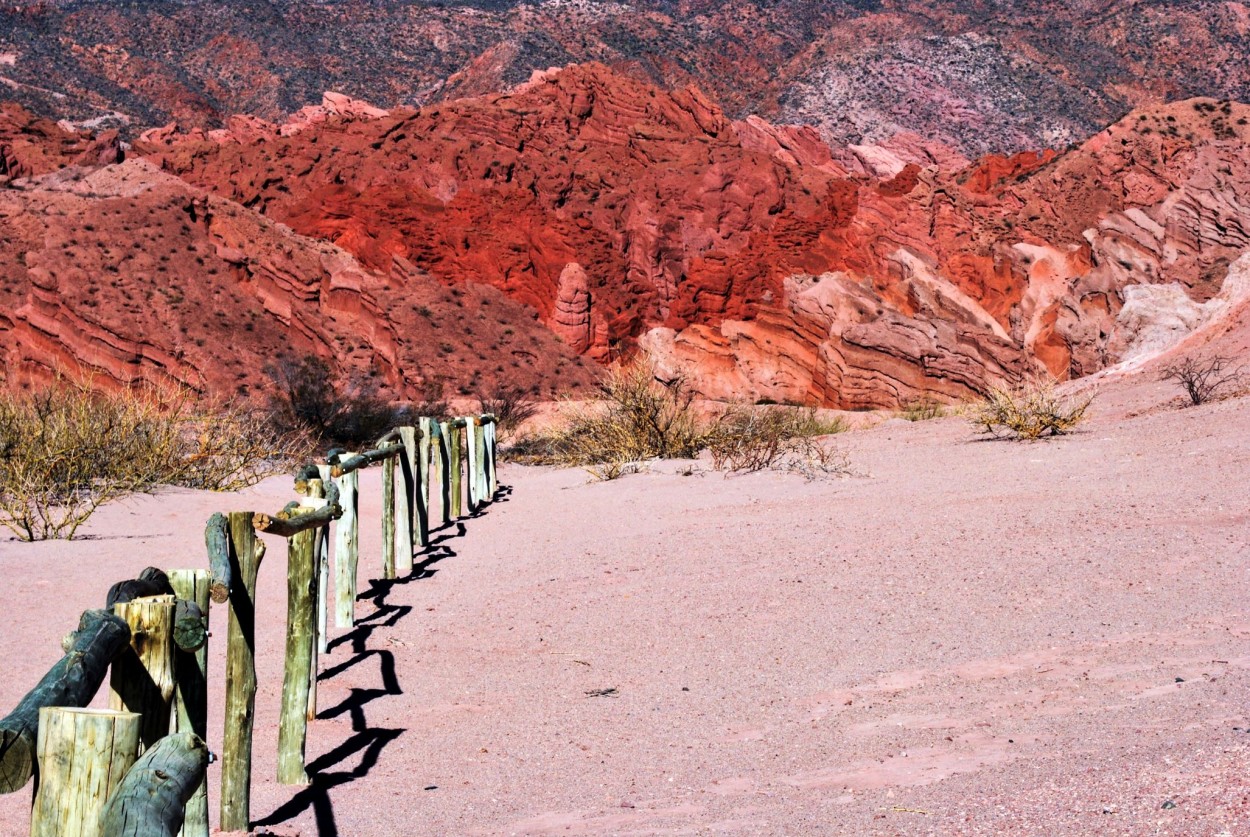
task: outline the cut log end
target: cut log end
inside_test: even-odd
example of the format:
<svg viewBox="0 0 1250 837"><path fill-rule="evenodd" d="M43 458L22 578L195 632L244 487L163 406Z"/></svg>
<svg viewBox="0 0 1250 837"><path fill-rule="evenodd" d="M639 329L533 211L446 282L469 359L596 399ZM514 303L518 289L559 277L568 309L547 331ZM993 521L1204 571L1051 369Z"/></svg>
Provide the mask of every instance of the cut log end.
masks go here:
<svg viewBox="0 0 1250 837"><path fill-rule="evenodd" d="M0 794L14 793L24 787L32 777L34 761L34 740L16 730L0 729Z"/></svg>

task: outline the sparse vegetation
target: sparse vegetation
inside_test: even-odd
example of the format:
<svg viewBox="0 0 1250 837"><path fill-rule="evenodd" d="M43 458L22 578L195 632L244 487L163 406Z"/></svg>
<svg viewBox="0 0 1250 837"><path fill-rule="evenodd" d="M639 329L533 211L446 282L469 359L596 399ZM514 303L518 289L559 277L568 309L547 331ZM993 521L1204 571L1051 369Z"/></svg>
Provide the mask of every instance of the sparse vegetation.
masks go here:
<svg viewBox="0 0 1250 837"><path fill-rule="evenodd" d="M945 405L930 396L925 395L911 400L903 404L899 413L900 417L910 422L925 421L943 417L948 414Z"/></svg>
<svg viewBox="0 0 1250 837"><path fill-rule="evenodd" d="M538 405L530 398L525 390L519 387L502 384L497 384L494 388L478 396L480 403L480 411L484 414L490 414L496 417L501 438L506 439L512 437L523 423L535 416L538 411Z"/></svg>
<svg viewBox="0 0 1250 837"><path fill-rule="evenodd" d="M1034 440L1047 436L1056 436L1069 432L1083 421L1094 396L1069 398L1059 395L1052 384L1039 384L1031 383L1013 389L993 388L984 400L971 406L966 414L970 422L987 433L1002 437Z"/></svg>
<svg viewBox="0 0 1250 837"><path fill-rule="evenodd" d="M336 377L326 361L312 354L298 360L285 359L265 370L277 387L270 398L269 413L271 424L279 433L307 433L318 443L336 443L351 447L373 441L394 426L405 424L413 413L410 409L395 405L380 396L374 383L359 377L343 380Z"/></svg>
<svg viewBox="0 0 1250 837"><path fill-rule="evenodd" d="M270 432L264 419L235 408L218 411L197 409L186 391L160 392L150 388L109 393L96 392L90 381L58 380L31 393L0 393L0 523L22 540L71 539L99 506L111 500L164 483L217 490L240 488L286 467L303 449L299 439Z"/></svg>
<svg viewBox="0 0 1250 837"><path fill-rule="evenodd" d="M847 425L840 419L822 420L813 408L731 406L713 418L702 418L694 403L694 395L683 378L660 379L648 363L636 363L610 371L600 385L601 401L573 407L563 428L519 440L508 452L512 459L528 464L550 464L585 467L596 480L612 479L637 470L637 463L650 459L691 459L708 450L715 468L728 472L751 472L768 468L801 472L809 476L847 471L845 456L828 448L814 438L844 431Z"/></svg>
<svg viewBox="0 0 1250 837"><path fill-rule="evenodd" d="M1206 358L1187 357L1165 367L1160 371L1160 379L1166 381L1175 381L1185 392L1190 401L1191 406L1197 406L1215 399L1230 388L1238 386L1244 379L1243 369L1241 365L1233 366L1234 359L1226 356L1217 355Z"/></svg>

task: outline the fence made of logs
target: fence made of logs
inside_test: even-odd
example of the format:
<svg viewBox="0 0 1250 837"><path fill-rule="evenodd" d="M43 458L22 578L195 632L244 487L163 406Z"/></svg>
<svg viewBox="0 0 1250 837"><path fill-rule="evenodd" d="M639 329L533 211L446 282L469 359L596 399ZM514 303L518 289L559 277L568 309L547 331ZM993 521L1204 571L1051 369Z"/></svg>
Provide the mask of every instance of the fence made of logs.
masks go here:
<svg viewBox="0 0 1250 837"><path fill-rule="evenodd" d="M295 786L309 783L305 760L308 721L316 718L318 658L327 651L330 575L333 571L335 628L353 628L359 566L359 470L377 464L382 468L382 579L411 575L415 554L430 544L432 514L440 525L477 511L497 494L495 417L487 415L440 421L422 418L416 426L395 428L365 452L331 451L325 463L306 466L295 475L295 499L276 514L245 511L211 515L205 528L206 568L161 570L153 567L108 589L104 609L88 609L62 643L64 656L0 723L0 793L16 792L35 779L30 834L34 837L208 836L209 832L208 766L208 619L211 605L227 605L224 732L220 747L220 829L245 832L250 826L253 735L257 681L254 655L256 582L266 547L258 532L283 537L288 549L288 618L278 736L277 781ZM86 709L108 677L108 709Z"/></svg>

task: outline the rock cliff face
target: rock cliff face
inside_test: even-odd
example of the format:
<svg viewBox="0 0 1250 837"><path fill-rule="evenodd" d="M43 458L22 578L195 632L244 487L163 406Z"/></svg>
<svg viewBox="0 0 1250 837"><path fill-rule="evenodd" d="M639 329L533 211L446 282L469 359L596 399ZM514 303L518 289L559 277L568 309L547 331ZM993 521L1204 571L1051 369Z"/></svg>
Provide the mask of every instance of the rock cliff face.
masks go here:
<svg viewBox="0 0 1250 837"><path fill-rule="evenodd" d="M212 133L153 132L134 148L162 169L353 254L367 268L386 273L394 263L412 264L452 288L466 281L490 285L530 309L573 350L607 361L644 346L665 364L686 367L709 395L858 407L891 406L928 391L955 398L1043 370L1062 378L1087 374L1119 361L1134 343L1119 316L1131 285L1175 284L1196 305L1219 293L1230 262L1245 249L1250 193L1245 105L1199 99L1138 111L1072 150L987 157L972 165L937 143L829 149L814 130L732 120L695 88L666 92L594 64L541 74L511 92L411 109L330 114L305 131L249 120Z"/></svg>
<svg viewBox="0 0 1250 837"><path fill-rule="evenodd" d="M229 200L204 193L136 158L103 168L70 166L40 177L20 177L0 191L0 355L5 377L14 386L61 372L90 372L99 386L127 386L139 381L172 382L224 398L268 392L266 368L282 358L318 354L345 376L369 377L394 398L418 398L430 382L446 383L449 394L468 393L504 380L547 394L552 382L584 383L591 377L577 358L520 307L492 288L470 283L449 289L402 260L394 260L385 271L371 270L338 247L301 236ZM53 149L68 143L53 133Z"/></svg>
<svg viewBox="0 0 1250 837"><path fill-rule="evenodd" d="M855 0L724 0L714 3L661 0L523 0L433 3L423 0L344 3L243 0L84 2L80 0L10 0L0 6L0 89L45 116L152 127L174 120L191 127L216 128L238 113L275 121L331 89L388 107L480 96L526 82L534 70L594 61L670 89L696 83L737 119L756 114L774 122L814 124L836 145L878 145L910 132L958 149L966 156L1063 147L1083 140L1133 108L1197 95L1250 100L1250 7L1242 0L1126 0L1122 2Z"/></svg>

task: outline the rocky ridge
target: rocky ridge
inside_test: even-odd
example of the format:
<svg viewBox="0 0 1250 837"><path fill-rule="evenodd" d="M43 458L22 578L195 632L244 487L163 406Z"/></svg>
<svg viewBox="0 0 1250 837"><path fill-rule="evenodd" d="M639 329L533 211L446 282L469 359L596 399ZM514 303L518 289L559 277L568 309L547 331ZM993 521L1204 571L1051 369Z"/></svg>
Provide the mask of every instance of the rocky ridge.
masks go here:
<svg viewBox="0 0 1250 837"><path fill-rule="evenodd" d="M1088 374L1135 355L1143 325L1118 318L1132 286L1175 287L1195 305L1220 293L1229 264L1243 251L1250 183L1245 161L1247 107L1231 102L1199 99L1138 111L1070 151L986 157L971 165L940 145L913 143L905 154L886 146L830 149L813 129L776 127L756 118L734 121L694 87L667 92L597 65L542 73L510 92L413 109L329 115L311 131L249 120L210 134L164 130L147 135L134 150L169 172L259 211L305 235L334 242L374 270L385 271L398 258L452 286L465 281L488 283L535 312L567 345L601 362L626 355L640 344L667 365L688 370L708 395L849 407L892 406L929 392L955 399L1042 370L1061 378Z"/></svg>

